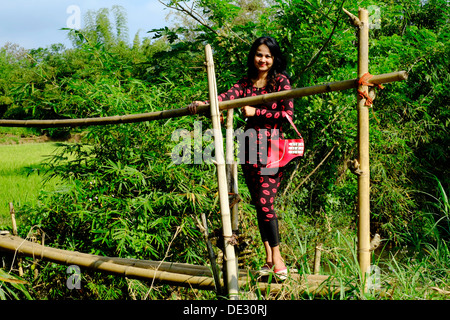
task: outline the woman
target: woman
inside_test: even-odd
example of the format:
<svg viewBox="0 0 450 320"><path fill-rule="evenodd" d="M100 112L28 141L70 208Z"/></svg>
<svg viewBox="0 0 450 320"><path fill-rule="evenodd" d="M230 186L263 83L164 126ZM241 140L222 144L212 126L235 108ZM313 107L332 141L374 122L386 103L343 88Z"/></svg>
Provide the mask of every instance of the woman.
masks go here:
<svg viewBox="0 0 450 320"><path fill-rule="evenodd" d="M282 131L282 123L287 122L286 115L293 116L293 100L279 100L281 101L252 106L245 106L240 109L247 122L245 130L255 130L255 141L249 141L243 145L245 158L241 163L245 180L252 198L252 202L256 207L259 228L266 253L266 264L261 268L260 273L266 275L273 269L276 276L284 281L287 275L287 269L282 259L279 247L279 240L278 220L273 205L283 175L282 168L269 169L265 167L267 156L267 147L272 139L277 139ZM267 93L291 89L290 82L286 70L286 63L277 42L272 37L261 37L254 42L250 50L247 61L247 76L238 81L230 90L219 95L218 100L222 101L265 94ZM253 162L251 155L258 155L257 160ZM193 104L204 104L196 100Z"/></svg>

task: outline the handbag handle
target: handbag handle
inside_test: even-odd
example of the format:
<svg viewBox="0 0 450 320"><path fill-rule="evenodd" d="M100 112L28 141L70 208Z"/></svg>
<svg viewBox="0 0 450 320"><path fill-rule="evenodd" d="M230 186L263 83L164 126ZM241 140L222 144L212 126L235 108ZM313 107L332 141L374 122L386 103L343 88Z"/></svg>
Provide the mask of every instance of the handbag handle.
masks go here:
<svg viewBox="0 0 450 320"><path fill-rule="evenodd" d="M288 114L284 111L282 111L282 115L286 117L299 136L301 139L302 137L300 133L293 122L293 121L289 114Z"/></svg>

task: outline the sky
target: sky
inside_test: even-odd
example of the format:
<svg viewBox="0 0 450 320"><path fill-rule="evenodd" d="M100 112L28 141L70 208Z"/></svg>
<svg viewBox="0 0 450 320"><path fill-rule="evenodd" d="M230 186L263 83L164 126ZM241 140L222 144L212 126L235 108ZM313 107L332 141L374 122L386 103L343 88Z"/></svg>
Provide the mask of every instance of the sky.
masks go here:
<svg viewBox="0 0 450 320"><path fill-rule="evenodd" d="M59 29L69 27L73 28L78 26L83 28L83 17L90 10L97 10L101 8L110 8L114 5L119 5L125 8L127 14L129 39L130 43L139 30L141 39L148 36L147 31L172 25L165 20L170 10L165 8L158 0L0 0L0 47L4 46L6 42L16 43L27 49L43 48L56 43L62 43L67 47L72 47L66 32Z"/></svg>

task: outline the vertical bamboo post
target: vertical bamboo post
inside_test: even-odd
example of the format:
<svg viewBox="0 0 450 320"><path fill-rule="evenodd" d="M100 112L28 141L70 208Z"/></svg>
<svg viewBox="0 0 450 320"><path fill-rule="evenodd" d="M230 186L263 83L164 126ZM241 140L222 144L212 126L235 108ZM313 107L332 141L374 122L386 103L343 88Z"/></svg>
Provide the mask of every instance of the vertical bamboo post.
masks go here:
<svg viewBox="0 0 450 320"><path fill-rule="evenodd" d="M217 293L221 295L223 294L219 276L219 270L216 263L216 258L211 242L209 238L209 230L205 213L203 211L201 214L202 222L204 230L204 234L208 252L210 259L213 276L216 290Z"/></svg>
<svg viewBox="0 0 450 320"><path fill-rule="evenodd" d="M15 216L15 210L12 202L9 203L10 214L12 222L12 229L13 235L17 236L18 234L17 226Z"/></svg>
<svg viewBox="0 0 450 320"><path fill-rule="evenodd" d="M234 300L238 299L239 292L237 266L235 256L234 246L229 241L232 236L232 230L230 213L226 172L223 145L223 139L221 131L220 118L220 113L218 105L218 98L212 51L211 45L206 45L205 49L208 80L211 116L214 134L214 141L216 162L218 183L220 208L223 227L224 249L224 260L226 263L226 278L223 283L226 283L229 297L229 299Z"/></svg>
<svg viewBox="0 0 450 320"><path fill-rule="evenodd" d="M238 196L237 173L237 164L234 160L234 134L233 121L234 109L227 110L226 123L226 167L227 175L228 191L231 196L232 200L231 205L230 203L232 233L237 236L239 232L238 227ZM239 259L237 250L235 250L236 264L237 271L239 266L238 259Z"/></svg>
<svg viewBox="0 0 450 320"><path fill-rule="evenodd" d="M320 273L320 263L321 259L322 243L320 243L316 245L315 249L314 266L314 274L317 275Z"/></svg>
<svg viewBox="0 0 450 320"><path fill-rule="evenodd" d="M366 276L369 271L370 265L370 179L369 156L369 111L367 106L365 106L365 98L358 95L357 101L358 123L358 153L360 169L360 175L358 175L358 214L359 218L358 223L358 257L363 283L366 283ZM364 74L368 72L369 48L369 25L368 12L365 8L360 8L358 14L360 20L358 37L359 37L358 50L358 78L361 78ZM368 90L368 86L359 86L357 89L364 92Z"/></svg>
<svg viewBox="0 0 450 320"><path fill-rule="evenodd" d="M238 196L237 164L234 158L234 132L233 121L234 109L227 110L226 125L226 160L227 178L229 190L229 194L233 194L235 201ZM233 232L238 232L238 203L236 200L231 209L231 218L232 228Z"/></svg>
<svg viewBox="0 0 450 320"><path fill-rule="evenodd" d="M12 231L14 236L18 236L18 232L17 225L15 217L15 210L12 202L9 203L9 204L11 220L12 220ZM18 257L18 264L19 276L23 276L22 258L20 257Z"/></svg>

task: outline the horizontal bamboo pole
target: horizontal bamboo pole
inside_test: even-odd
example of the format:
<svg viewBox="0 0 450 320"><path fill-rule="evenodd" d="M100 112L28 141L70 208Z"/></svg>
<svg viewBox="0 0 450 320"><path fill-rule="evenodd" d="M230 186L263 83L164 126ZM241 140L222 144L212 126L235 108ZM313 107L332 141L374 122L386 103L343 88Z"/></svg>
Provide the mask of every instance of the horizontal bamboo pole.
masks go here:
<svg viewBox="0 0 450 320"><path fill-rule="evenodd" d="M190 115L188 107L176 109L129 115L77 119L28 120L14 120L0 119L0 127L30 127L43 128L66 127L73 127L129 123L141 122L180 117ZM340 91L358 87L357 79L353 79L308 87L294 89L271 93L254 97L250 97L227 101L219 102L219 109L223 110L236 108L248 105L254 105L284 99L296 98L318 94L321 94L336 91ZM406 71L399 71L385 74L375 75L367 82L375 84L381 84L405 80L407 79L408 75ZM202 105L197 107L197 113L201 114L210 112L210 105Z"/></svg>
<svg viewBox="0 0 450 320"><path fill-rule="evenodd" d="M25 256L32 257L38 257L45 260L67 265L75 265L86 268L124 276L131 278L144 279L154 279L163 283L179 285L189 287L193 287L201 289L209 289L215 285L210 277L198 276L193 276L162 271L151 269L140 268L132 266L117 264L113 262L107 261L103 257L47 247L17 237L9 236L0 236L0 248L9 251L17 252Z"/></svg>
<svg viewBox="0 0 450 320"><path fill-rule="evenodd" d="M167 110L162 111L128 115L100 117L92 118L70 119L33 120L12 120L0 119L0 126L7 127L29 127L44 128L67 127L77 127L99 125L119 124L128 123L133 123L165 119L174 118L189 115L188 108L181 108L177 109ZM199 106L197 111L200 113L206 113L209 109L209 105Z"/></svg>
<svg viewBox="0 0 450 320"><path fill-rule="evenodd" d="M111 257L107 257L53 248L28 241L19 237L10 235L0 235L0 250L15 253L34 258L37 257L44 260L66 265L76 265L82 268L143 280L154 280L158 282L178 286L207 290L215 290L214 281L211 276L211 272L207 266L192 265L184 263L165 262ZM341 290L340 285L323 285L329 278L329 276L323 275L304 275L292 274L291 279L298 285L294 288L300 292L309 292L319 295L323 295ZM283 289L283 285L279 283L256 282L256 287L263 292L280 293ZM239 279L239 287L246 287L250 282L248 270L240 270ZM255 275L256 271L250 271Z"/></svg>
<svg viewBox="0 0 450 320"><path fill-rule="evenodd" d="M351 79L353 80L348 80L319 85L276 92L258 96L225 101L218 104L221 110L241 107L247 105L252 105L275 101L283 99L290 99L319 94L350 89L358 87L358 79ZM379 75L375 75L367 82L374 84L381 84L405 80L409 77L406 71L400 71Z"/></svg>
<svg viewBox="0 0 450 320"><path fill-rule="evenodd" d="M132 261L135 259L126 259L105 257L60 249L52 248L28 241L19 237L8 235L2 235L0 238L0 249L7 251L19 253L24 256L33 257L66 265L76 265L80 267L141 280L150 280L171 285L207 290L215 290L214 279L209 276L192 275L188 273L200 274L204 271L204 267L191 265L188 267L185 266L183 273L177 273L187 264L172 264L168 262L164 263L152 261ZM269 287L271 291L277 292L281 291L282 284L269 284L262 282L256 283L261 291L265 292ZM243 286L247 285L247 280L240 280L238 285ZM161 269L172 270L170 272ZM174 270L178 272L172 272Z"/></svg>

